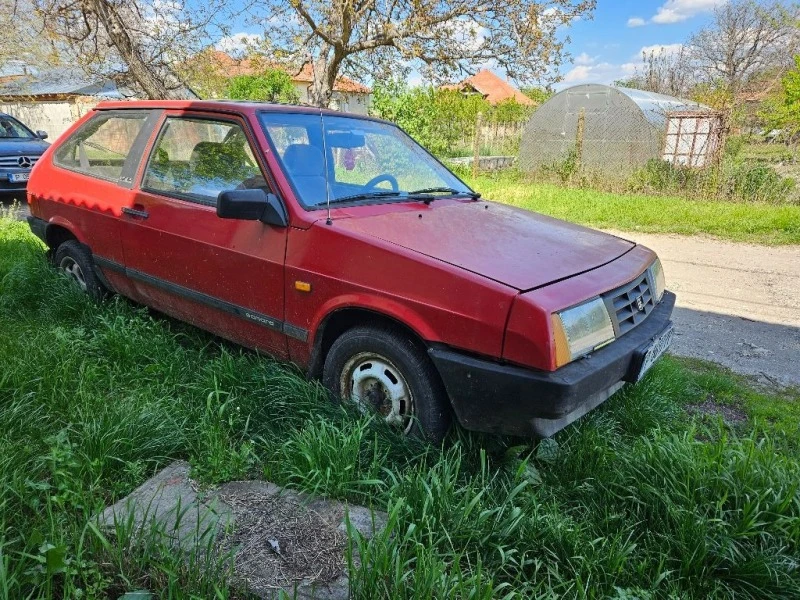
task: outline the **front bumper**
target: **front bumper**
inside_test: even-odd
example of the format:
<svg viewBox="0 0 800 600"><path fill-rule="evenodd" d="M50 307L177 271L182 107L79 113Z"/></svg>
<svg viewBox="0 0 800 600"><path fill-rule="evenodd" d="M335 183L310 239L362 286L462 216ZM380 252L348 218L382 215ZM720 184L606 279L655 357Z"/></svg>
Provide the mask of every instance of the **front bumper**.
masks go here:
<svg viewBox="0 0 800 600"><path fill-rule="evenodd" d="M635 381L644 355L651 342L671 325L670 319L675 303L675 295L666 291L661 301L644 322L606 347L552 372L546 372L493 362L473 357L442 347L433 347L428 351L441 376L461 425L468 430L524 436L550 437L603 402L626 383Z"/></svg>
<svg viewBox="0 0 800 600"><path fill-rule="evenodd" d="M21 191L26 191L28 180L18 182L10 181L10 175L15 174L30 174L31 169L4 168L3 170L0 170L0 193L7 193Z"/></svg>

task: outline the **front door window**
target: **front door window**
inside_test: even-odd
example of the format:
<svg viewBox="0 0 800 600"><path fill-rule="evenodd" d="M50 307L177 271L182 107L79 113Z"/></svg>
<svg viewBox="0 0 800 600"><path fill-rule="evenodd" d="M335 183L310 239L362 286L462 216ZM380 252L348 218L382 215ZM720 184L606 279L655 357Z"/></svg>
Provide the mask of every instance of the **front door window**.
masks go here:
<svg viewBox="0 0 800 600"><path fill-rule="evenodd" d="M266 183L242 127L234 122L203 119L167 118L150 158L145 174L142 187L149 191L209 205L215 205L220 192L238 189L266 187Z"/></svg>

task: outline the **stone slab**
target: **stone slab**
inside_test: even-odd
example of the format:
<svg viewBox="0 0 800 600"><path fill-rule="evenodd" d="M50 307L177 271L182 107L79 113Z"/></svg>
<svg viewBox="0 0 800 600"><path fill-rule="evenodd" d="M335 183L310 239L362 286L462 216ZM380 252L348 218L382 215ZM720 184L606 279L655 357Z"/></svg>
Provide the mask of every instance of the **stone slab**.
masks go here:
<svg viewBox="0 0 800 600"><path fill-rule="evenodd" d="M347 518L355 530L368 539L385 529L387 514L361 506L350 505L285 489L266 481L248 481L232 482L201 492L190 476L190 465L179 460L165 468L126 497L103 511L96 519L103 528L128 527L133 535L152 535L186 553L214 549L233 561L236 583L262 599L278 598L284 592L288 597L306 600L343 600L349 597L349 583L345 553L347 541Z"/></svg>

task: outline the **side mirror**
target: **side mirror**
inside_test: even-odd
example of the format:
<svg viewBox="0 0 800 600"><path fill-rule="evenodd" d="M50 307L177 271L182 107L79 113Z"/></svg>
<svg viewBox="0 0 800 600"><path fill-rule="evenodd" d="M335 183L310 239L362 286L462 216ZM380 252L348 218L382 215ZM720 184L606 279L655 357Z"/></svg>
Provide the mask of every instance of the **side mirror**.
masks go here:
<svg viewBox="0 0 800 600"><path fill-rule="evenodd" d="M46 131L42 130L37 130L36 132L36 136L41 139L43 140L48 138L48 134Z"/></svg>
<svg viewBox="0 0 800 600"><path fill-rule="evenodd" d="M216 210L218 217L226 219L257 220L266 224L283 227L287 226L288 220L282 205L276 196L261 189L242 189L221 192L218 197Z"/></svg>

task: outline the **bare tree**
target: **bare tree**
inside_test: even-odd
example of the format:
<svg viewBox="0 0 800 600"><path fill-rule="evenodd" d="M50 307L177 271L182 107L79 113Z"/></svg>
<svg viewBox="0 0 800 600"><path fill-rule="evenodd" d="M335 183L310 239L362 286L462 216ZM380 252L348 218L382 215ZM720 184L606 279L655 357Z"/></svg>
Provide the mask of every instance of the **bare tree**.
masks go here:
<svg viewBox="0 0 800 600"><path fill-rule="evenodd" d="M190 4L184 0L34 0L48 33L60 44L62 52L71 59L71 63L82 67L89 72L116 76L152 99L184 98L191 94L176 74L174 66L198 50L213 37L212 31L218 31L215 19L221 12L225 4L224 0L209 0L201 4Z"/></svg>
<svg viewBox="0 0 800 600"><path fill-rule="evenodd" d="M690 58L690 51L683 45L677 52L669 52L663 49L656 49L642 54L643 65L637 68L636 73L628 79L616 82L617 86L640 89L651 92L679 97L684 97L690 94L693 87L697 82L697 75Z"/></svg>
<svg viewBox="0 0 800 600"><path fill-rule="evenodd" d="M430 75L439 79L471 72L479 65L490 63L521 83L556 80L558 68L566 57L565 44L569 40L560 34L576 18L591 16L596 0L274 0L257 4L257 15L266 32L264 36L276 54L293 57L296 62L312 61L314 76L309 96L313 104L328 106L337 76L341 73L385 72L402 68L414 61Z"/></svg>
<svg viewBox="0 0 800 600"><path fill-rule="evenodd" d="M690 57L704 77L707 83L721 82L732 96L736 96L747 82L764 71L791 66L793 57L798 52L798 6L779 0L760 2L753 0L733 0L718 7L715 11L712 24L692 36L689 42Z"/></svg>

